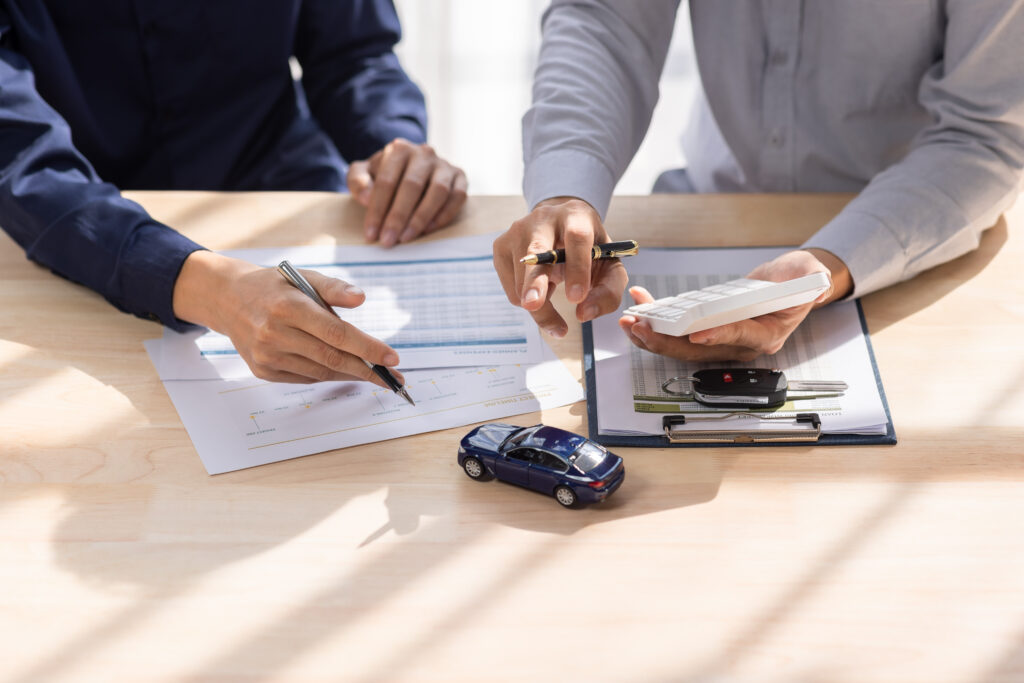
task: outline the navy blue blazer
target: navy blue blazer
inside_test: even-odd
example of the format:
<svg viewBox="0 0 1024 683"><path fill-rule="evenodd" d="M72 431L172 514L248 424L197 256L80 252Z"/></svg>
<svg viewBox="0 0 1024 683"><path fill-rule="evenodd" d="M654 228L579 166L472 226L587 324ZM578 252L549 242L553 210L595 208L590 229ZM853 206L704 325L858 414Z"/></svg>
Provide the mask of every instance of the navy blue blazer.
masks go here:
<svg viewBox="0 0 1024 683"><path fill-rule="evenodd" d="M67 278L94 289L123 310L182 329L172 310L173 286L185 258L200 246L150 217L140 206L120 196L119 189L285 190L344 191L346 162L368 157L397 136L421 143L426 139L426 114L422 94L405 74L392 51L401 36L398 18L391 0L25 0L0 0L0 226L36 261ZM295 83L288 62L293 55L302 67L301 83Z"/></svg>

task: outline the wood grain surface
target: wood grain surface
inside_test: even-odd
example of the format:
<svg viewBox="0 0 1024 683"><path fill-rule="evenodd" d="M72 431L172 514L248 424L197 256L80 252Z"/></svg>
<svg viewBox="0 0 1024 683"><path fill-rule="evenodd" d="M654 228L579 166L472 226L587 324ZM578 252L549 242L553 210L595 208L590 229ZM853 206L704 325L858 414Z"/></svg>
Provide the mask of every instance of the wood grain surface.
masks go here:
<svg viewBox="0 0 1024 683"><path fill-rule="evenodd" d="M161 334L159 325L120 313L100 297L27 261L21 248L0 235L0 681L520 681L1019 681L1024 677L1024 209L1019 203L969 255L864 299L864 308L900 443L891 447L731 449L621 449L628 470L624 487L604 505L567 512L551 498L499 483L472 482L457 468L455 449L463 428L341 450L214 477L207 476L141 344ZM849 196L620 196L607 221L611 235L653 245L711 246L798 243L839 211ZM212 248L359 243L362 210L343 196L318 194L139 193L131 194L158 218ZM521 198L472 197L458 223L435 238L503 230L525 210ZM583 403L515 418L586 432ZM569 336L552 344L575 376L580 377L580 327L571 322Z"/></svg>

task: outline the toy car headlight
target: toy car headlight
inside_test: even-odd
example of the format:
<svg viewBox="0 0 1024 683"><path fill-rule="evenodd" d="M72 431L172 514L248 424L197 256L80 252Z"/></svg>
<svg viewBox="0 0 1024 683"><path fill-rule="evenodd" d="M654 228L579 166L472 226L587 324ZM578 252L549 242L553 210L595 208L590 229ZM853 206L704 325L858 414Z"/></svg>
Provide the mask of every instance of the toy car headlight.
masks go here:
<svg viewBox="0 0 1024 683"><path fill-rule="evenodd" d="M459 455L465 455L466 453L466 451L464 447L460 446L458 451Z"/></svg>

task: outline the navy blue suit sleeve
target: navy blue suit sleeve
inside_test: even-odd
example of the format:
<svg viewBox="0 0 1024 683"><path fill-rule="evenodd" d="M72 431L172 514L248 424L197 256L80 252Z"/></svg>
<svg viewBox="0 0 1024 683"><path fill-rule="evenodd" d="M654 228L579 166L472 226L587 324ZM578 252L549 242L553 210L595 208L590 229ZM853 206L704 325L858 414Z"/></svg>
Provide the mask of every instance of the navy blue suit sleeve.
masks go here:
<svg viewBox="0 0 1024 683"><path fill-rule="evenodd" d="M335 0L307 0L302 3L295 42L295 52L303 70L302 82L312 115L332 139L343 157L349 161L366 159L396 137L402 137L417 143L426 142L426 113L423 95L407 76L392 49L401 36L398 17L391 0L355 0L340 3Z"/></svg>
<svg viewBox="0 0 1024 683"><path fill-rule="evenodd" d="M118 308L143 317L154 318L178 330L188 326L173 315L172 299L174 283L186 256L201 247L170 228L153 220L141 206L122 197L117 188L101 181L88 161L75 149L68 125L38 94L30 66L24 57L3 45L9 35L7 19L0 10L0 225L26 252L28 257L66 278L97 291Z"/></svg>

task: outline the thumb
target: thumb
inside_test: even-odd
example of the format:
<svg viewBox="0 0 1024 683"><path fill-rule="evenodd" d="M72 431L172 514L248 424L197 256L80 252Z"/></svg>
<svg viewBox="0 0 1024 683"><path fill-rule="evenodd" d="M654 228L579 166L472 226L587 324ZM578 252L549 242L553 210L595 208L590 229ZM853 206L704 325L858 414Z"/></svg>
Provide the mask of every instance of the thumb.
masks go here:
<svg viewBox="0 0 1024 683"><path fill-rule="evenodd" d="M373 186L373 179L370 172L369 163L366 161L356 161L350 165L347 178L348 187L353 197L358 202L366 208L369 204Z"/></svg>
<svg viewBox="0 0 1024 683"><path fill-rule="evenodd" d="M304 270L303 274L325 302L332 306L338 306L348 308L354 308L362 304L365 300L365 293L359 288L340 279L329 277L313 271Z"/></svg>
<svg viewBox="0 0 1024 683"><path fill-rule="evenodd" d="M629 289L629 292L636 304L652 303L655 300L648 290L640 286L634 286Z"/></svg>

